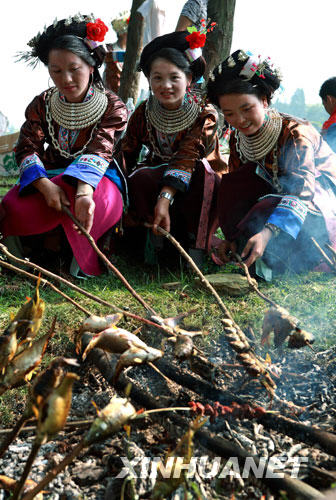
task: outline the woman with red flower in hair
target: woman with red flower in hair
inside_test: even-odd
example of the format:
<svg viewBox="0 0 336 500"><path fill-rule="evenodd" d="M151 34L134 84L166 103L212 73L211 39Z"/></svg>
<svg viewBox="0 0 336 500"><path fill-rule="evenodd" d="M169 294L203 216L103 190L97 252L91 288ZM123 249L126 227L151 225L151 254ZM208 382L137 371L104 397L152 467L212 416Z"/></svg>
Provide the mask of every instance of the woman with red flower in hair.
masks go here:
<svg viewBox="0 0 336 500"><path fill-rule="evenodd" d="M121 150L128 174L130 205L129 213L137 223L152 222L155 234L158 226L173 232L188 249L190 254L201 264L201 254L207 247L214 224L216 192L220 177L216 172L221 172L226 166L219 154L217 131L217 113L214 107L206 104L201 95L196 95L190 87L204 74L205 64L200 46L192 48L188 42L189 32L174 32L154 39L143 49L140 60L140 68L148 79L151 90L150 98L140 104L131 116L126 133L121 143ZM138 163L139 155L144 145L147 153L142 163ZM149 248L150 240L159 247L161 239L152 236L145 247ZM147 253L148 257L153 255L152 251Z"/></svg>
<svg viewBox="0 0 336 500"><path fill-rule="evenodd" d="M77 232L70 219L62 210L63 205L67 206L96 241L120 220L123 208L122 194L125 190L122 174L113 160L114 147L126 125L127 117L126 107L118 97L104 88L98 70L103 61L104 54L97 42L102 42L108 29L102 20L78 15L71 18L56 22L29 42L32 51L22 54L21 58L33 64L39 59L46 65L55 86L43 92L30 103L26 111L26 120L21 129L16 151L16 158L20 168L20 183L8 192L2 203L6 216L1 222L0 229L5 239L5 243L15 254L24 254L28 247L32 259L44 257L43 264L55 263L55 252L71 247L73 256L70 269L73 275L98 275L101 271L97 258L85 237Z"/></svg>

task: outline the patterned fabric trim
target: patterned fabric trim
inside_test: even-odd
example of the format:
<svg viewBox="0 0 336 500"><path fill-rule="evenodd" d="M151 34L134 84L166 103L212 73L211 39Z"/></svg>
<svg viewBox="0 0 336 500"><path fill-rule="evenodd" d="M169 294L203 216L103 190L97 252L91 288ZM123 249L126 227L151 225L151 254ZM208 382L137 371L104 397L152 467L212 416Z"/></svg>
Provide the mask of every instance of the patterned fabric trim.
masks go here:
<svg viewBox="0 0 336 500"><path fill-rule="evenodd" d="M295 239L298 235L306 218L307 212L307 206L296 196L287 195L283 197L269 218L267 222L274 224L282 230L284 231Z"/></svg>
<svg viewBox="0 0 336 500"><path fill-rule="evenodd" d="M104 175L109 165L108 161L98 156L98 155L91 154L89 155L82 155L75 159L66 169L64 173L64 176L77 179L89 184L94 188L96 188L99 182Z"/></svg>
<svg viewBox="0 0 336 500"><path fill-rule="evenodd" d="M302 202L299 198L295 196L288 195L283 197L278 205L278 208L284 208L289 210L293 212L301 221L303 223L305 219L307 212L307 207L304 202Z"/></svg>
<svg viewBox="0 0 336 500"><path fill-rule="evenodd" d="M189 185L191 178L191 174L192 173L177 169L167 169L165 172L163 177L174 177L181 181L187 186Z"/></svg>
<svg viewBox="0 0 336 500"><path fill-rule="evenodd" d="M20 175L22 175L24 171L33 166L38 166L45 170L42 162L36 153L35 153L28 156L26 156L20 165Z"/></svg>
<svg viewBox="0 0 336 500"><path fill-rule="evenodd" d="M97 170L97 172L103 175L108 167L109 163L108 161L98 156L98 155L91 154L89 155L82 155L75 159L71 164L73 166L81 167L85 168L88 167L92 167Z"/></svg>
<svg viewBox="0 0 336 500"><path fill-rule="evenodd" d="M79 130L70 130L60 126L59 131L58 141L60 145L61 149L69 153L70 153L71 149L75 143L77 139L79 134Z"/></svg>
<svg viewBox="0 0 336 500"><path fill-rule="evenodd" d="M47 177L45 169L43 169L37 165L33 165L30 169L26 170L20 178L19 187L19 192L20 194L27 190L27 189L31 188L31 184L35 181L41 178L45 178Z"/></svg>
<svg viewBox="0 0 336 500"><path fill-rule="evenodd" d="M175 141L177 134L178 133L172 134L166 134L156 130L156 134L160 150L164 155L172 155L173 153L173 149L172 147Z"/></svg>
<svg viewBox="0 0 336 500"><path fill-rule="evenodd" d="M20 193L33 182L38 179L43 177L47 177L47 173L42 162L36 153L35 153L23 158L25 159L21 162L20 169L20 180L19 182L20 186L19 191Z"/></svg>

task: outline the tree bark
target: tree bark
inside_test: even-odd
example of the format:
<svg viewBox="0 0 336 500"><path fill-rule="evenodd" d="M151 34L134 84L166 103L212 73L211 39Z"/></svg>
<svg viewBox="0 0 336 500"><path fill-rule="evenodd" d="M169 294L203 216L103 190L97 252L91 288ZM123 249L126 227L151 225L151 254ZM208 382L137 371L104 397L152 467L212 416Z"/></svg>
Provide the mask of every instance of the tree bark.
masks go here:
<svg viewBox="0 0 336 500"><path fill-rule="evenodd" d="M232 40L234 15L236 0L209 0L208 5L208 20L216 23L215 29L207 34L207 38L204 50L204 57L207 62L207 67L205 77L207 81L209 73L213 69L230 54Z"/></svg>
<svg viewBox="0 0 336 500"><path fill-rule="evenodd" d="M132 98L135 105L138 95L140 74L136 70L136 65L141 53L143 40L143 18L137 11L143 2L143 0L133 0L132 5L130 19L128 27L128 32L126 50L123 68L121 75L119 91L119 96L125 103L130 96Z"/></svg>

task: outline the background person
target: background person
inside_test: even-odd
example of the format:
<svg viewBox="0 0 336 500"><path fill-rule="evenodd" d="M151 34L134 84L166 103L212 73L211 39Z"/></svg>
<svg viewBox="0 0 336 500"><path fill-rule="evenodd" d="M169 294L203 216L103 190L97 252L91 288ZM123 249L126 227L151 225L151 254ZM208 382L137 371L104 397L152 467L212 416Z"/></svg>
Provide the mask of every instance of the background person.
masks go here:
<svg viewBox="0 0 336 500"><path fill-rule="evenodd" d="M208 0L187 0L183 7L176 27L176 31L186 31L188 27L195 25L198 29L201 27L201 19L207 20L207 10Z"/></svg>
<svg viewBox="0 0 336 500"><path fill-rule="evenodd" d="M127 32L130 12L124 12L111 22L113 28L117 35L117 40L115 43L106 45L107 53L105 59L105 68L103 76L103 80L106 88L113 91L114 93L118 94L120 82L127 42Z"/></svg>
<svg viewBox="0 0 336 500"><path fill-rule="evenodd" d="M321 86L319 94L322 100L323 105L325 109L330 116L328 120L325 121L322 127L322 136L328 143L331 148L336 152L336 77L332 77L324 82Z"/></svg>
<svg viewBox="0 0 336 500"><path fill-rule="evenodd" d="M229 252L238 249L248 266L257 263L257 273L270 278L270 268L281 272L288 269L299 271L314 268L320 261L320 255L311 242L311 236L315 237L322 247L327 242L336 247L336 157L312 125L302 120L280 113L268 107L274 92L280 85L280 75L270 64L269 59L263 60L239 49L231 55L215 70L208 83L208 95L211 102L220 106L228 123L235 129L230 138L229 173L223 176L218 196L218 216L225 238L219 249L219 257L224 262L230 260Z"/></svg>
<svg viewBox="0 0 336 500"><path fill-rule="evenodd" d="M98 69L102 62L98 42L103 40L107 27L99 20L78 15L49 26L41 35L37 35L29 44L32 49L23 55L23 59L35 64L39 58L47 67L55 86L43 92L30 103L26 111L26 120L21 129L16 149L16 159L20 169L19 184L10 190L1 202L6 215L0 224L0 230L8 247L16 253L23 252L22 240L13 237L43 234L43 238L30 238L30 243L35 242L35 249L40 258L44 248L48 248L46 264L54 264L55 250L60 250L65 242L58 238L58 231L49 232L58 228L60 234L65 234L74 255L71 269L73 274L78 275L79 269L87 275L98 275L101 271L97 257L85 237L76 231L70 218L62 212L62 205L66 205L96 241L120 220L123 208L121 192L123 188L121 178L113 161L114 147L126 125L127 113L125 105L113 94L105 91L99 75Z"/></svg>

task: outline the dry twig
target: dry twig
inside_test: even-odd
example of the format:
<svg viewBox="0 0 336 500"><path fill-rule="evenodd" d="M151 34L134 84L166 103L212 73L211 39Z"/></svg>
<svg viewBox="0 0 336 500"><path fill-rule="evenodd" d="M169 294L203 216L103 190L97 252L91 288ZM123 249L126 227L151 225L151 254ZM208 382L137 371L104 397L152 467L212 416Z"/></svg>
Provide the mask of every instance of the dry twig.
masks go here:
<svg viewBox="0 0 336 500"><path fill-rule="evenodd" d="M77 308L87 315L89 316L92 314L90 311L79 304L73 299L67 295L59 289L52 283L45 279L40 278L41 283L47 285ZM38 282L39 277L21 269L7 262L0 259L0 265L8 269L24 276L32 279Z"/></svg>
<svg viewBox="0 0 336 500"><path fill-rule="evenodd" d="M123 284L137 301L149 312L154 315L156 315L156 313L152 307L137 293L126 279L122 274L110 261L98 247L96 243L92 237L74 216L68 207L62 205L63 210L79 229L82 233L87 239L89 243L99 257L112 272L120 279Z"/></svg>
<svg viewBox="0 0 336 500"><path fill-rule="evenodd" d="M8 259L25 266L32 268L37 271L66 285L70 288L87 297L92 300L113 310L113 311L122 313L126 317L128 317L164 332L169 336L176 336L176 333L168 326L160 324L120 308L117 306L83 289L66 279L45 269L42 267L28 260L21 259L10 253L6 246L0 243L0 250Z"/></svg>
<svg viewBox="0 0 336 500"><path fill-rule="evenodd" d="M327 265L334 271L336 272L336 258L334 262L333 262L326 253L321 247L315 239L314 237L311 237L311 240L317 249L318 249ZM330 250L332 250L332 252L335 259L336 256L336 252L328 245L327 245Z"/></svg>
<svg viewBox="0 0 336 500"><path fill-rule="evenodd" d="M236 253L232 254L243 270L245 274L249 284L254 291L265 301L274 307L278 308L279 307L276 303L261 292L256 284L252 279L249 272L248 268L244 262L243 261L240 255Z"/></svg>

